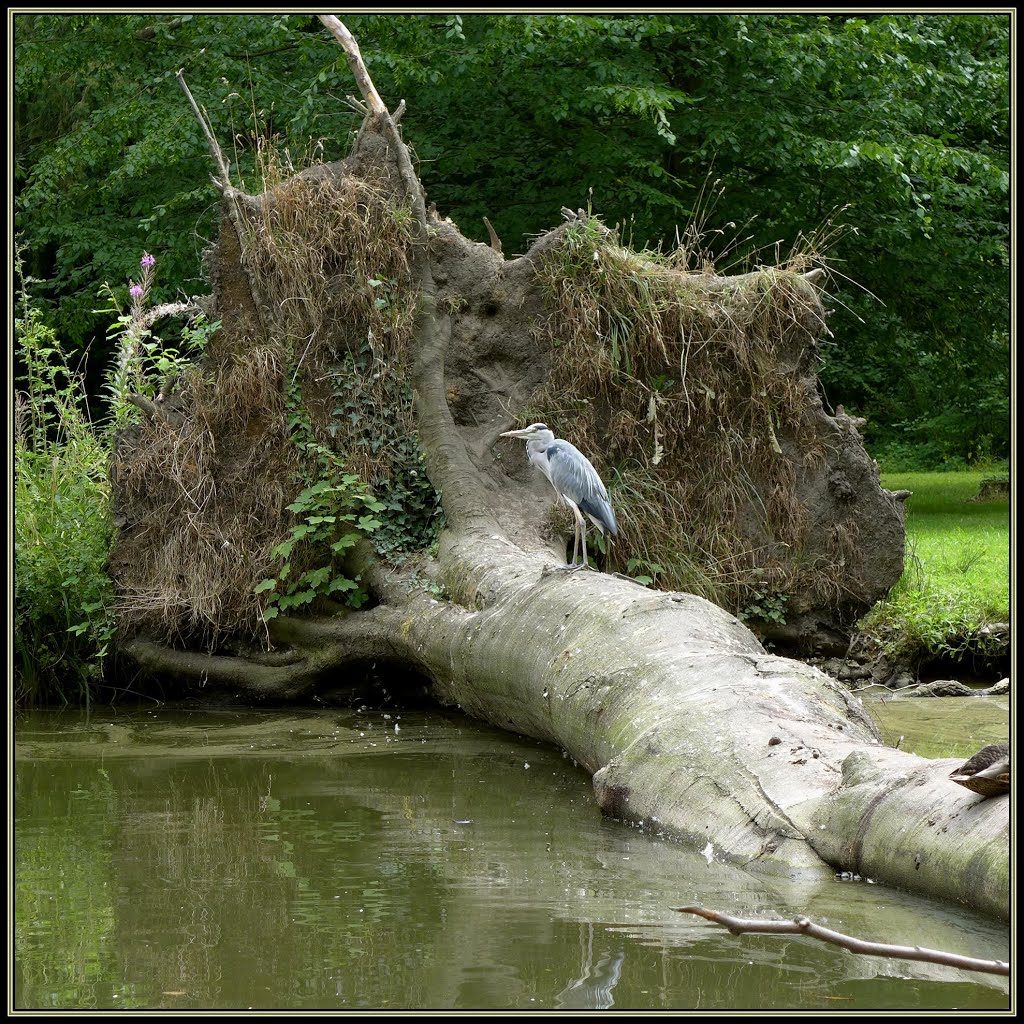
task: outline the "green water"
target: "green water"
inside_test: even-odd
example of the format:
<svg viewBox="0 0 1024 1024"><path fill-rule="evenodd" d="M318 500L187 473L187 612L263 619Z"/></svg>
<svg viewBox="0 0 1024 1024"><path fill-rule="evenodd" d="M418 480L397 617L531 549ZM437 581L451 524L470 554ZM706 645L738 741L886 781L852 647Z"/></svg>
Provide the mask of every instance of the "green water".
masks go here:
<svg viewBox="0 0 1024 1024"><path fill-rule="evenodd" d="M14 1006L19 1009L668 1009L1000 1009L1009 1006L1007 979L941 967L855 955L802 937L738 936L670 909L695 903L744 916L807 916L867 939L940 948L985 958L1009 958L1008 929L996 922L874 884L765 880L670 841L600 817L587 776L559 751L438 712L196 712L162 709L23 714L15 725Z"/></svg>
<svg viewBox="0 0 1024 1024"><path fill-rule="evenodd" d="M884 742L905 751L929 758L968 757L987 744L1007 741L1009 737L1008 697L899 698L880 687L858 691L878 725Z"/></svg>

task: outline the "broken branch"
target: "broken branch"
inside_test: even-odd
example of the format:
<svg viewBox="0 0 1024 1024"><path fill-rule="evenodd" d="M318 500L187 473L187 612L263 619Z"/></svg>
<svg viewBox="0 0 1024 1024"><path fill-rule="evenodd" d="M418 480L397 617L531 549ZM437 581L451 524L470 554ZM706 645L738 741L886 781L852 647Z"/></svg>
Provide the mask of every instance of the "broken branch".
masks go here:
<svg viewBox="0 0 1024 1024"><path fill-rule="evenodd" d="M682 913L691 913L726 927L735 935L746 933L803 934L844 948L854 953L934 963L968 970L1009 976L1009 963L1001 961L984 960L917 946L912 947L865 941L818 925L801 915L790 921L779 921L737 918L712 910L691 906L672 909Z"/></svg>
<svg viewBox="0 0 1024 1024"><path fill-rule="evenodd" d="M321 21L335 37L345 50L350 68L371 111L378 116L386 114L387 110L370 78L362 58L357 42L350 32L335 15L318 15Z"/></svg>
<svg viewBox="0 0 1024 1024"><path fill-rule="evenodd" d="M152 419L161 421L176 429L182 425L183 419L179 414L162 405L158 405L138 394L127 394L124 400L141 410L144 414Z"/></svg>

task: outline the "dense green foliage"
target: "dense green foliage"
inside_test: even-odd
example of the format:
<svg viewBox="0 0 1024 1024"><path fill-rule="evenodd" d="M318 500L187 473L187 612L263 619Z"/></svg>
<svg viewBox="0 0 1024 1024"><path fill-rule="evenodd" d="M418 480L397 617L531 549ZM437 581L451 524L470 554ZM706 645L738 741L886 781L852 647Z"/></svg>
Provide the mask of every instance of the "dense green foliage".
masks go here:
<svg viewBox="0 0 1024 1024"><path fill-rule="evenodd" d="M14 650L18 679L17 700L86 702L100 675L113 629L112 589L105 567L113 532L107 477L109 446L87 417L82 377L75 372L53 331L46 326L22 289L20 314L14 322L18 353L27 370L16 408L14 465L15 469L15 575Z"/></svg>
<svg viewBox="0 0 1024 1024"><path fill-rule="evenodd" d="M1009 17L1005 15L545 15L361 15L348 18L380 92L393 105L406 98L405 134L415 147L429 196L468 233L483 238L483 215L491 218L508 251L525 248L527 236L558 222L560 207L586 204L638 243L672 242L678 230L701 233L720 270L771 262L794 246L828 251L837 309L821 375L828 399L868 418L868 438L887 464L915 468L1006 454L1008 442L1008 274ZM199 255L215 231L216 201L204 139L173 79L182 66L242 181L255 186L252 157L257 133L278 134L297 162L315 139L328 159L343 154L359 118L342 103L354 86L342 51L314 17L304 15L17 15L15 22L15 118L17 213L35 276L49 279L47 318L82 349L100 326L93 311L99 283L124 279L142 248L160 254L163 284L154 302L201 290Z"/></svg>
<svg viewBox="0 0 1024 1024"><path fill-rule="evenodd" d="M907 503L908 552L905 573L888 598L870 611L861 626L868 641L892 658L910 660L941 655L955 657L968 649L984 655L986 646L977 639L977 629L994 622L1009 622L1009 514L1007 498L972 502L986 473L978 472L885 474L882 485L893 490L906 489L914 491Z"/></svg>
<svg viewBox="0 0 1024 1024"><path fill-rule="evenodd" d="M155 258L144 253L136 280L130 284L131 307L124 313L116 305L110 312L117 315L110 332L115 348L104 382L109 414L98 424L90 419L84 376L53 329L45 323L28 287L44 283L25 278L21 247L15 247L15 263L19 285L15 331L16 357L24 372L17 382L15 417L15 652L18 684L15 696L18 702L90 702L102 678L116 622L114 593L107 569L114 533L109 478L113 437L139 415L132 398L154 399L161 382L180 372L202 353L208 335L220 325L207 323L200 312L180 328L185 344L184 352L165 345L151 329L146 301L155 278Z"/></svg>

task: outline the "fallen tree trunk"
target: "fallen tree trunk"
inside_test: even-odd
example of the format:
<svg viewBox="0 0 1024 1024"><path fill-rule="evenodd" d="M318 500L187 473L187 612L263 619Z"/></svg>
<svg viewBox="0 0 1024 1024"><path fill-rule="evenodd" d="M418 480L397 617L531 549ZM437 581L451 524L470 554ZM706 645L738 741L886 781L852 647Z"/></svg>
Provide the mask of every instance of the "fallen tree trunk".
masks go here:
<svg viewBox="0 0 1024 1024"><path fill-rule="evenodd" d="M1008 798L984 800L948 781L949 769L959 762L926 760L882 747L859 701L828 676L802 663L769 655L745 626L713 604L691 595L658 593L606 574L566 572L549 558L521 552L506 541L480 537L448 555L447 566L460 568L461 592L444 602L423 595L346 619L284 622L276 630L280 639L310 653L300 673L290 664L269 687L263 676L276 670L250 666L248 682L237 658L231 675L216 675L216 659L204 662L208 675L260 698L294 698L336 683L332 676L344 662L395 662L427 675L437 700L500 727L560 746L593 775L596 798L607 815L695 843L715 858L776 872L825 875L838 868L953 900L1001 917L1009 915ZM182 674L196 656L167 650L149 666Z"/></svg>
<svg viewBox="0 0 1024 1024"><path fill-rule="evenodd" d="M698 484L733 515L725 537L742 552L729 569L793 580L804 572L804 593L832 593L836 624L902 564L902 506L881 488L854 428L824 415L813 389L813 338L824 328L815 275L763 273L727 278L650 270L611 243L584 215L541 238L523 258L506 262L496 247L472 243L429 211L393 117L384 109L347 34L330 27L346 47L368 106L359 142L347 162L311 170L257 199L229 192L214 284L222 329L203 377L179 386L176 411L184 426L153 419L122 443L115 491L126 526L110 563L123 601L124 649L144 668L271 701L338 689L344 674L374 663L396 664L425 676L436 699L498 726L555 743L593 774L596 799L607 814L697 843L710 857L777 871L820 874L846 868L1005 916L1008 912L1008 799L981 801L946 779L950 766L884 751L859 702L827 676L799 662L772 656L736 617L699 595L653 591L612 573L565 572L565 537L545 525L551 489L526 477L522 451L495 447L516 410L557 374L557 353L538 358L536 336L560 300L585 318L580 292L541 289L552 256L584 246L582 264L598 289L611 277L669 289L658 315L674 317L691 302L710 326L704 339L682 332L668 361L684 368L672 415L689 417L688 442L711 445L726 472L736 451L750 450L732 489L717 487L713 459ZM253 595L287 579L270 551L297 551L295 521L318 493L351 498L351 482L291 492L281 483L300 468L283 411L290 382L303 381L302 410L289 414L290 429L304 428L302 447L328 465L338 417L313 415L345 397L317 392L361 343L342 332L353 322L365 322L374 382L407 369L415 404L382 410L394 421L410 415L447 519L436 556L393 569L368 545L336 541L351 581L365 587L373 607L334 615L273 617ZM388 242L375 260L395 260L392 280L407 280L412 301L390 294L391 321L374 320L384 275L356 265L330 276L317 256L318 280L292 282L287 274L331 229L315 203L334 203L347 252L382 198L381 230L398 222L396 201L408 212L407 255ZM685 457L662 392L642 385L652 454L647 478L678 502L686 472L665 476L663 463ZM733 427L720 417L717 394L693 374L717 350L739 382ZM643 410L620 408L599 382L580 423L641 423ZM177 475L164 505L155 504L140 467L159 473L161 445ZM179 532L157 526L184 492L197 506ZM772 334L763 350L734 334L740 321ZM754 380L785 382L773 406L761 406ZM280 650L261 653L246 620L255 616ZM190 562L203 564L203 592L187 591ZM330 306L351 279L357 282L344 310ZM636 349L630 385L653 354ZM315 533L331 515L302 520L297 530ZM637 533L637 519L623 514L624 533ZM358 202L342 207L343 189L356 190ZM224 396L250 395L245 411ZM388 331L391 363L378 347ZM814 620L809 604L792 621ZM770 320L750 319L768 303ZM608 356L595 337L595 362ZM760 431L746 450L743 431ZM352 377L350 395L367 379Z"/></svg>

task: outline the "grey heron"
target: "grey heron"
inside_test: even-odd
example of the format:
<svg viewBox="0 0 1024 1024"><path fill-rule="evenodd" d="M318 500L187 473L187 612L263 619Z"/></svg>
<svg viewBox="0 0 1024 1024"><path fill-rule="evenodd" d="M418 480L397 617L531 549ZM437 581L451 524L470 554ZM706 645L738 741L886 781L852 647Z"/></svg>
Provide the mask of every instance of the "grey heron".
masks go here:
<svg viewBox="0 0 1024 1024"><path fill-rule="evenodd" d="M617 536L617 523L605 487L593 465L573 444L558 438L544 423L535 423L523 429L504 432L499 436L517 438L527 441L527 459L549 480L560 500L564 501L574 513L575 519L574 549L571 567L576 567L576 557L582 541L583 560L582 567L587 565L585 515L597 526L603 535Z"/></svg>

